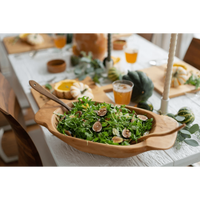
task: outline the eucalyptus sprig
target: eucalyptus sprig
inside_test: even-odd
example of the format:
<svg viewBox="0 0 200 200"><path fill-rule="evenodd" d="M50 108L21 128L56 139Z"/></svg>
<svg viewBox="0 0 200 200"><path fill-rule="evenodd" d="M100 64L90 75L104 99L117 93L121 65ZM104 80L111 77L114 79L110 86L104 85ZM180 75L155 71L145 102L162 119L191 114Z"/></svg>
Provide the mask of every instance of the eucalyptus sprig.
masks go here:
<svg viewBox="0 0 200 200"><path fill-rule="evenodd" d="M77 65L75 66L74 73L76 76L80 81L85 79L87 77L85 76L90 76L93 80L93 81L97 83L101 82L99 80L100 78L104 78L103 75L103 74L105 71L104 65L103 64L100 60L92 58L92 53L90 52L89 51L88 56L85 52L81 52L81 53L83 57L80 58Z"/></svg>
<svg viewBox="0 0 200 200"><path fill-rule="evenodd" d="M176 149L180 149L183 143L185 143L189 145L194 147L199 146L199 143L195 140L190 138L193 134L197 135L197 138L200 134L200 129L198 124L193 124L192 126L188 125L184 127L184 128L179 131L178 132L175 144ZM181 122L185 120L185 117L184 116L180 116L176 115L178 116L172 117L181 125L182 123Z"/></svg>
<svg viewBox="0 0 200 200"><path fill-rule="evenodd" d="M196 74L195 75L192 71L191 74L191 75L188 79L184 84L188 84L196 86L195 87L195 89L198 89L200 86L200 75Z"/></svg>

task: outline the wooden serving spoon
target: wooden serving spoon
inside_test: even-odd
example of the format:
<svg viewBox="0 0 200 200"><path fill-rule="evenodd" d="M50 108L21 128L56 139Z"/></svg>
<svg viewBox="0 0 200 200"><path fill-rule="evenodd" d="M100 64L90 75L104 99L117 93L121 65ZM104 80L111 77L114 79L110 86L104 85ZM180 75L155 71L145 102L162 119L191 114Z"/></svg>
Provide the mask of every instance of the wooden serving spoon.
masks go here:
<svg viewBox="0 0 200 200"><path fill-rule="evenodd" d="M33 80L30 80L29 83L32 88L38 92L42 94L52 100L58 103L64 107L69 111L73 110L72 109L55 96L42 87L41 85Z"/></svg>
<svg viewBox="0 0 200 200"><path fill-rule="evenodd" d="M147 139L147 138L161 136L169 135L180 130L186 126L186 124L182 124L182 125L170 131L158 133L152 133L151 135L151 133L147 135L141 137L137 139L137 142L140 142ZM131 143L131 144L135 144L135 141L134 141L132 142Z"/></svg>

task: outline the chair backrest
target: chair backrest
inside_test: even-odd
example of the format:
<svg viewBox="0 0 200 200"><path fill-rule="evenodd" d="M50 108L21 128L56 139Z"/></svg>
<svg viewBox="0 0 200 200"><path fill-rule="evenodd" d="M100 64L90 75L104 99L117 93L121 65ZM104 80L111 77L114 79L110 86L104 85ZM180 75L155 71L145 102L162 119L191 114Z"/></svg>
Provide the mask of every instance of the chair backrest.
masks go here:
<svg viewBox="0 0 200 200"><path fill-rule="evenodd" d="M200 39L194 38L193 38L191 42L185 55L183 60L187 63L200 70Z"/></svg>
<svg viewBox="0 0 200 200"><path fill-rule="evenodd" d="M147 33L139 33L137 34L149 41L152 41L153 34Z"/></svg>
<svg viewBox="0 0 200 200"><path fill-rule="evenodd" d="M4 76L0 73L0 111L5 117L11 126L14 131L18 148L19 165L22 166L42 166L42 163L38 152L33 142L30 137L26 131L23 127L25 127L25 125L21 109L13 90Z"/></svg>

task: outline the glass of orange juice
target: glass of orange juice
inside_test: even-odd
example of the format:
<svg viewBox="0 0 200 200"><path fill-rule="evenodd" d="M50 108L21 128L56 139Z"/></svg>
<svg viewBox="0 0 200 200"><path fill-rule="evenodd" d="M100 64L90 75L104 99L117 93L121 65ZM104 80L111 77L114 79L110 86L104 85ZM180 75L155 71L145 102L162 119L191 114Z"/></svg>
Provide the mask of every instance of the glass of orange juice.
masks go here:
<svg viewBox="0 0 200 200"><path fill-rule="evenodd" d="M130 102L131 97L132 93L132 90L134 85L131 81L123 80L118 80L112 83L113 87L113 91L114 95L115 103L118 104L128 105Z"/></svg>
<svg viewBox="0 0 200 200"><path fill-rule="evenodd" d="M125 56L127 63L130 63L131 64L131 68L133 68L133 64L137 61L138 53L138 51L139 49L137 45L126 45L125 47L124 45L124 50Z"/></svg>
<svg viewBox="0 0 200 200"><path fill-rule="evenodd" d="M66 44L66 34L65 34L55 33L57 34L53 34L54 43L57 49L58 48L60 50L60 54L62 58L62 50L63 48Z"/></svg>

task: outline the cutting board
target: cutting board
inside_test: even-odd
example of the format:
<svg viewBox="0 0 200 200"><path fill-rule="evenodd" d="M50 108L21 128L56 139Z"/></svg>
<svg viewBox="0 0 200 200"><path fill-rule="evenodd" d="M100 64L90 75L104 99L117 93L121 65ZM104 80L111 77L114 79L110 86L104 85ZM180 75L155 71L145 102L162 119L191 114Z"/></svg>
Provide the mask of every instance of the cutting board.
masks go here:
<svg viewBox="0 0 200 200"><path fill-rule="evenodd" d="M164 83L167 66L168 65L161 65L163 66L158 66L150 67L139 71L142 71L152 80L154 85L154 89L160 94L162 95L163 93L164 87ZM182 85L176 88L170 88L169 97L170 98L172 98L177 97L189 92L195 92L200 90L200 88L196 90L194 85ZM182 61L177 63L182 64L186 66L188 70L188 71L192 71L195 73L199 73L200 75L200 71L192 66ZM102 87L105 92L112 92L113 90L112 84L108 84L110 85L102 86ZM191 75L188 75L188 79L189 77Z"/></svg>
<svg viewBox="0 0 200 200"><path fill-rule="evenodd" d="M165 64L166 65L150 67L142 70L140 70L147 74L148 77L152 80L154 84L154 88L158 93L162 95L163 94L165 77L166 73L167 65ZM172 98L180 96L186 94L184 93L192 92L200 90L200 88L197 90L195 90L195 86L191 85L182 85L176 88L170 88L169 94L169 98ZM200 73L200 71L197 69L186 63L182 61L177 63L182 64L186 66L188 72L192 71L195 73ZM188 79L189 77L191 75L188 75Z"/></svg>
<svg viewBox="0 0 200 200"><path fill-rule="evenodd" d="M109 103L113 103L113 102L105 93L103 88L97 86L88 75L83 81L79 81L81 82L88 85L92 90L94 97L93 101L103 101ZM46 97L43 95L42 95L33 89L31 87L31 92L39 108L40 108L46 103L50 100L50 99ZM56 83L50 85L52 85L52 88L55 84Z"/></svg>
<svg viewBox="0 0 200 200"><path fill-rule="evenodd" d="M50 36L46 34L41 34L42 38L43 36L44 41L43 43L35 46L29 44L19 39L15 42L14 41L16 37L5 37L3 40L4 45L8 53L8 54L21 53L25 52L38 50L43 49L50 48L54 47L54 42L51 36Z"/></svg>

